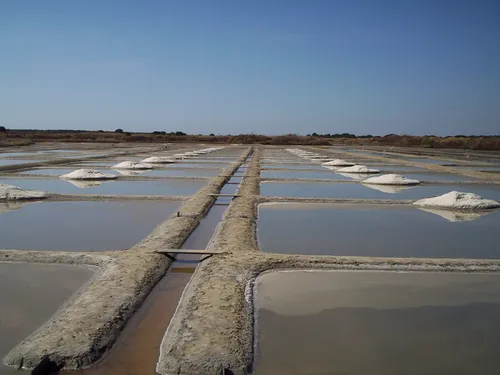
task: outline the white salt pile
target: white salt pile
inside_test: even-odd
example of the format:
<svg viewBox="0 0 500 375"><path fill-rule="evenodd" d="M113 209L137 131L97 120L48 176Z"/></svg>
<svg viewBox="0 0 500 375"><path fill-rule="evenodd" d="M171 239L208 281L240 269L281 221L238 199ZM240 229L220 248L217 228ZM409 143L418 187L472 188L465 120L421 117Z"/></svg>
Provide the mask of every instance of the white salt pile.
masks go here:
<svg viewBox="0 0 500 375"><path fill-rule="evenodd" d="M364 165L354 165L354 166L338 169L337 172L346 173L367 173L365 174L374 173L380 173L380 171L376 169L371 169Z"/></svg>
<svg viewBox="0 0 500 375"><path fill-rule="evenodd" d="M40 191L26 190L20 188L12 185L0 184L0 200L17 200L40 199L46 197L46 193Z"/></svg>
<svg viewBox="0 0 500 375"><path fill-rule="evenodd" d="M406 178L401 175L395 174L386 174L381 176L371 177L366 179L361 183L366 184L389 185L416 185L420 184L420 181Z"/></svg>
<svg viewBox="0 0 500 375"><path fill-rule="evenodd" d="M141 163L130 161L125 161L111 167L111 168L116 169L137 169L139 170L144 169L152 169L154 166L151 164L145 163Z"/></svg>
<svg viewBox="0 0 500 375"><path fill-rule="evenodd" d="M336 159L331 161L323 163L322 165L325 166L354 166L354 163L349 162L341 159Z"/></svg>
<svg viewBox="0 0 500 375"><path fill-rule="evenodd" d="M484 209L488 209L500 207L500 203L496 202L496 201L484 198L476 194L463 192L452 191L440 196L418 200L412 204L423 207L430 207L463 210Z"/></svg>
<svg viewBox="0 0 500 375"><path fill-rule="evenodd" d="M111 174L106 174L96 170L92 169L79 169L67 174L59 176L63 179L78 180L99 180L114 179L118 176Z"/></svg>
<svg viewBox="0 0 500 375"><path fill-rule="evenodd" d="M153 163L162 164L175 163L175 160L171 159L173 158L165 157L150 157L140 161L142 162L139 163Z"/></svg>

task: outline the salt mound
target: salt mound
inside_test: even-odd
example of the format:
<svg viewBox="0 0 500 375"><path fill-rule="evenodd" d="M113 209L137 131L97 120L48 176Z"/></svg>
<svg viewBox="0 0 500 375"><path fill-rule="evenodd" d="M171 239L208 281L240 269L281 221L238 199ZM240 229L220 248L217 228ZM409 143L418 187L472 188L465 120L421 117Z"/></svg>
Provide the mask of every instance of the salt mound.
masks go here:
<svg viewBox="0 0 500 375"><path fill-rule="evenodd" d="M489 214L486 212L474 212L452 211L448 210L430 209L418 208L421 210L433 214L437 215L441 217L450 222L456 222L471 221L476 220L483 216Z"/></svg>
<svg viewBox="0 0 500 375"><path fill-rule="evenodd" d="M156 163L163 164L172 163L176 162L172 159L167 157L150 157L140 161L142 162L139 163Z"/></svg>
<svg viewBox="0 0 500 375"><path fill-rule="evenodd" d="M152 169L154 165L150 164L144 163L139 163L131 161L125 161L111 167L111 168L116 169Z"/></svg>
<svg viewBox="0 0 500 375"><path fill-rule="evenodd" d="M354 166L354 163L349 162L341 159L336 159L331 161L323 163L322 165L327 166Z"/></svg>
<svg viewBox="0 0 500 375"><path fill-rule="evenodd" d="M30 190L25 190L15 186L11 185L4 184L0 184L0 200L19 200L38 199L45 198L46 194L45 192Z"/></svg>
<svg viewBox="0 0 500 375"><path fill-rule="evenodd" d="M82 180L99 180L114 179L118 177L111 174L106 174L93 169L79 169L67 174L59 176L63 179Z"/></svg>
<svg viewBox="0 0 500 375"><path fill-rule="evenodd" d="M368 184L389 185L415 185L420 184L420 181L412 179L409 179L397 174L386 174L381 176L366 178L368 179L363 180L363 184Z"/></svg>
<svg viewBox="0 0 500 375"><path fill-rule="evenodd" d="M500 207L499 203L493 200L486 199L476 194L462 192L452 191L440 196L419 200L413 203L418 206L425 207L431 207L453 209L463 210L484 209L488 209Z"/></svg>
<svg viewBox="0 0 500 375"><path fill-rule="evenodd" d="M365 174L374 173L380 173L380 171L376 169L371 169L363 165L354 165L354 166L338 169L337 172L346 173L367 173Z"/></svg>

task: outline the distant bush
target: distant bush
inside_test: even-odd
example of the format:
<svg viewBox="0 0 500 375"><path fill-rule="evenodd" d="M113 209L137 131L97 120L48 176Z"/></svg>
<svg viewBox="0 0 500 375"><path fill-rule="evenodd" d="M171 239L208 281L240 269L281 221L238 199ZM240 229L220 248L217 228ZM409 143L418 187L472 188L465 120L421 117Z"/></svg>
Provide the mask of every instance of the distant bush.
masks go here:
<svg viewBox="0 0 500 375"><path fill-rule="evenodd" d="M122 129L119 128L114 131L117 133L123 133L124 132L123 129Z"/></svg>
<svg viewBox="0 0 500 375"><path fill-rule="evenodd" d="M211 134L208 136L213 137L216 135L214 133L209 133Z"/></svg>
<svg viewBox="0 0 500 375"><path fill-rule="evenodd" d="M164 131L153 131L153 134L156 135L165 135L168 134Z"/></svg>
<svg viewBox="0 0 500 375"><path fill-rule="evenodd" d="M6 132L7 130L4 126L0 126L0 132Z"/></svg>

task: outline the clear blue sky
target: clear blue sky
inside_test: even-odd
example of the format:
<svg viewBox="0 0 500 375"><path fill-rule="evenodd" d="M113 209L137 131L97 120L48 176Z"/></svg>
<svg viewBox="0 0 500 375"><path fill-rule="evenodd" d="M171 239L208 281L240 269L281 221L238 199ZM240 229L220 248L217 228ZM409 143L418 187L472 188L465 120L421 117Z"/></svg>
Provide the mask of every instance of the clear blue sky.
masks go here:
<svg viewBox="0 0 500 375"><path fill-rule="evenodd" d="M119 127L130 131L181 130L190 133L323 133L352 132L358 134L500 134L500 0L364 0L280 0L197 0L115 0L0 0L0 124L12 128L93 129L113 130Z"/></svg>

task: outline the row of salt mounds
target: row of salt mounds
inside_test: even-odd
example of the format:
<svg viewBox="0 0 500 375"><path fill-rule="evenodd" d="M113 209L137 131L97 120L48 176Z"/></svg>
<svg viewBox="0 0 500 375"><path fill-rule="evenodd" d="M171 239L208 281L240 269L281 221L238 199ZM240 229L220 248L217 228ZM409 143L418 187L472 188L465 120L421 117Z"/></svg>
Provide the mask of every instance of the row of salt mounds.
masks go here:
<svg viewBox="0 0 500 375"><path fill-rule="evenodd" d="M79 169L74 171L67 174L62 175L59 177L63 179L78 180L99 180L116 179L117 176L110 174L106 174L96 170L92 169Z"/></svg>
<svg viewBox="0 0 500 375"><path fill-rule="evenodd" d="M140 161L142 162L139 163L145 163L160 164L164 164L175 163L175 160L171 158L167 157L150 157Z"/></svg>
<svg viewBox="0 0 500 375"><path fill-rule="evenodd" d="M368 184L389 185L416 185L420 184L420 181L406 178L401 175L395 174L387 174L379 176L367 178L361 182L364 184Z"/></svg>
<svg viewBox="0 0 500 375"><path fill-rule="evenodd" d="M412 204L423 207L435 208L452 209L462 210L487 209L497 208L500 207L500 203L496 201L484 198L476 194L456 191L452 191L443 195L419 200Z"/></svg>
<svg viewBox="0 0 500 375"><path fill-rule="evenodd" d="M350 166L354 166L355 164L344 160L342 159L334 159L334 160L323 163L322 162L322 166L346 166L344 167Z"/></svg>
<svg viewBox="0 0 500 375"><path fill-rule="evenodd" d="M152 169L154 166L151 164L139 162L129 161L125 161L120 163L119 163L111 167L113 169L128 169L135 170L133 169L139 170Z"/></svg>
<svg viewBox="0 0 500 375"><path fill-rule="evenodd" d="M38 199L45 198L46 194L45 192L30 190L25 190L15 186L6 184L0 184L0 200L21 200Z"/></svg>
<svg viewBox="0 0 500 375"><path fill-rule="evenodd" d="M356 173L373 174L380 173L380 170L369 168L367 166L363 165L354 165L354 166L343 168L336 170L336 172L347 173Z"/></svg>

